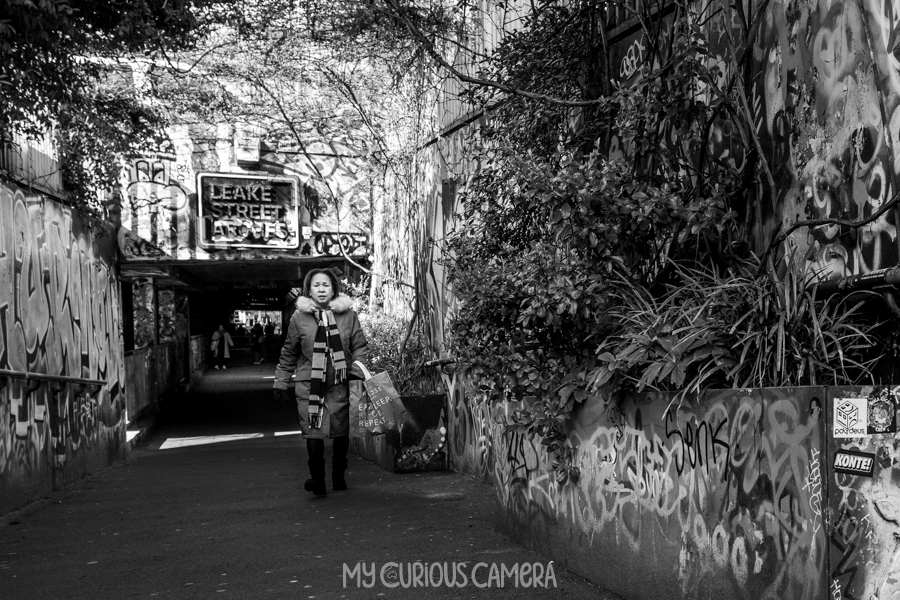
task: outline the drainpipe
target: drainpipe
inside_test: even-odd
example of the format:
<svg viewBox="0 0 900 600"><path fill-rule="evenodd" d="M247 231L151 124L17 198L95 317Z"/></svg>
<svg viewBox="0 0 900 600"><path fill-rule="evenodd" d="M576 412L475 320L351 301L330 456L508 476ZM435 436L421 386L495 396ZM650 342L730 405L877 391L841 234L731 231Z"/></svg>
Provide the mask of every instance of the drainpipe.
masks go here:
<svg viewBox="0 0 900 600"><path fill-rule="evenodd" d="M825 297L832 294L847 294L858 291L869 290L879 292L888 308L894 316L900 319L900 305L897 300L897 286L900 286L900 265L882 269L859 275L844 277L832 280L823 281L817 284L817 292Z"/></svg>

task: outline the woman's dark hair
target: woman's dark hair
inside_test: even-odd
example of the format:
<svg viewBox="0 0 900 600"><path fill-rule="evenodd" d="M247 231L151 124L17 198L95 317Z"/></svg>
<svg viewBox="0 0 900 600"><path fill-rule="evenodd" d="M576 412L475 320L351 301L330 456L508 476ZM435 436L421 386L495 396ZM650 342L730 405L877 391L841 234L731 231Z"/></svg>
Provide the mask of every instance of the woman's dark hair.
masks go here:
<svg viewBox="0 0 900 600"><path fill-rule="evenodd" d="M304 278L303 287L303 294L308 297L311 297L311 282L313 277L317 274L324 274L329 277L333 288L335 298L342 292L341 283L336 274L331 269L325 268L317 268L309 271Z"/></svg>

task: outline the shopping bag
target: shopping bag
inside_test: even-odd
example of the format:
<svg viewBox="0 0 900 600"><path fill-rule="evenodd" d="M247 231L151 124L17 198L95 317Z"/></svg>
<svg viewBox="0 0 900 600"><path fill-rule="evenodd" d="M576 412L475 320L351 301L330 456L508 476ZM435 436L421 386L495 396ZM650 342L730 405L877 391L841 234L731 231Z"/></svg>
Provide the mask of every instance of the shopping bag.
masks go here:
<svg viewBox="0 0 900 600"><path fill-rule="evenodd" d="M375 410L368 402L367 396L363 381L351 380L349 384L349 434L351 438L362 438L367 435L383 433L385 421L380 411Z"/></svg>
<svg viewBox="0 0 900 600"><path fill-rule="evenodd" d="M349 382L350 418L350 437L364 437L371 434L382 434L395 426L396 420L394 413L394 400L399 398L387 372L382 372L373 376L366 367L357 361L366 378L365 381L354 380Z"/></svg>
<svg viewBox="0 0 900 600"><path fill-rule="evenodd" d="M385 421L385 429L395 429L398 421L397 416L397 411L403 408L399 404L400 397L396 390L392 381L385 370L366 379L363 383L367 393L368 403L381 412Z"/></svg>

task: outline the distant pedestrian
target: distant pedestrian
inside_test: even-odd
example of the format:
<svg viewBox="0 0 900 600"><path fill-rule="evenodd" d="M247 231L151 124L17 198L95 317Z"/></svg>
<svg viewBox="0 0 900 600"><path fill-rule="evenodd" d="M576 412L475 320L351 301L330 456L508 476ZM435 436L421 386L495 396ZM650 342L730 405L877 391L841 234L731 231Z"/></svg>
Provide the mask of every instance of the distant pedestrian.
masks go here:
<svg viewBox="0 0 900 600"><path fill-rule="evenodd" d="M226 369L225 360L230 358L230 353L229 348L234 346L231 336L225 329L223 325L220 325L217 331L213 333L212 337L211 348L213 359L215 369Z"/></svg>
<svg viewBox="0 0 900 600"><path fill-rule="evenodd" d="M270 321L266 323L264 330L265 337L263 351L264 357L269 357L277 351L277 341L275 337L275 329L273 324Z"/></svg>
<svg viewBox="0 0 900 600"><path fill-rule="evenodd" d="M310 478L303 487L318 497L326 495L324 438L333 438L332 484L334 490L347 490L345 478L349 445L349 380L365 378L355 361L365 361L368 350L367 341L349 297L340 293L340 282L332 271L325 269L314 269L304 278L303 295L297 298L295 312L291 318L275 375L275 396L280 402L296 399L301 429L306 438ZM292 376L294 381L294 393L289 392Z"/></svg>
<svg viewBox="0 0 900 600"><path fill-rule="evenodd" d="M261 364L264 359L264 346L265 340L263 327L257 320L253 326L250 333L251 339L251 349L254 360L254 364Z"/></svg>

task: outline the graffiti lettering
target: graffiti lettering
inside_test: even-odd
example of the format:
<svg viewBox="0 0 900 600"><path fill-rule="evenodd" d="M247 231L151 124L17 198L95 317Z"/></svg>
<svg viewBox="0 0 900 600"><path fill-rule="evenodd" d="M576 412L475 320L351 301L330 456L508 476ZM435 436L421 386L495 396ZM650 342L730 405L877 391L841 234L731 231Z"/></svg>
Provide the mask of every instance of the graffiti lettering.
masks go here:
<svg viewBox="0 0 900 600"><path fill-rule="evenodd" d="M101 447L102 442L119 435L124 426L124 400L119 383L124 375L119 352L118 288L108 263L88 233L68 209L37 196L27 196L21 191L0 183L0 242L0 282L9 274L8 285L0 285L0 368L105 380L109 383L96 397L80 395L70 386L52 390L45 384L30 392L25 381L12 379L0 392L0 480L31 489L42 484L32 479L45 471L48 459L53 468L84 469L89 460L71 460L95 452L106 458L109 450Z"/></svg>
<svg viewBox="0 0 900 600"><path fill-rule="evenodd" d="M627 51L621 62L619 75L621 79L628 79L634 74L644 61L645 46L644 46L642 37L633 42Z"/></svg>
<svg viewBox="0 0 900 600"><path fill-rule="evenodd" d="M725 453L722 480L727 479L730 450L730 444L718 437L722 429L727 423L727 418L713 426L704 421L699 422L694 428L689 423L684 433L679 429L676 416L673 412L667 411L665 417L665 431L667 440L673 437L677 438L676 444L679 457L676 461L676 465L679 475L683 472L686 461L692 468L705 467L708 474L711 466L715 465L718 459L717 454L717 449L723 449Z"/></svg>
<svg viewBox="0 0 900 600"><path fill-rule="evenodd" d="M803 490L809 494L809 506L815 516L814 525L814 532L817 532L821 525L822 487L822 480L821 478L819 452L817 448L812 448L809 471Z"/></svg>
<svg viewBox="0 0 900 600"><path fill-rule="evenodd" d="M808 414L806 399L778 396L764 401L753 395L736 393L708 401L706 410L662 410L669 402L661 397L640 405L641 418L633 407L581 415L592 426L585 436L576 428L570 439L577 451L576 463L582 475L578 483L559 487L548 476L548 458L535 440L521 434L503 433L502 422L510 408L466 397L458 373L449 380L454 388L451 436L453 451L463 454L453 460L495 483L501 506L529 531L543 531L562 522L576 529L593 552L602 552L604 564L615 565L638 559L657 529L682 539L678 570L683 597L692 597L712 573L727 573L735 588L722 594L740 595L740 589L768 590L778 596L814 600L821 591L825 535L822 525L821 430L797 421ZM614 536L617 550L610 554L604 541ZM804 472L794 467L805 462L811 466ZM455 436L465 433L466 444Z"/></svg>
<svg viewBox="0 0 900 600"><path fill-rule="evenodd" d="M851 589L859 567L855 563L856 559L855 554L857 550L861 530L857 525L857 520L851 513L846 504L842 509L836 523L832 528L831 543L840 553L842 557L832 571L831 576L836 580L846 576L847 582L844 588ZM853 598L849 594L847 598Z"/></svg>

